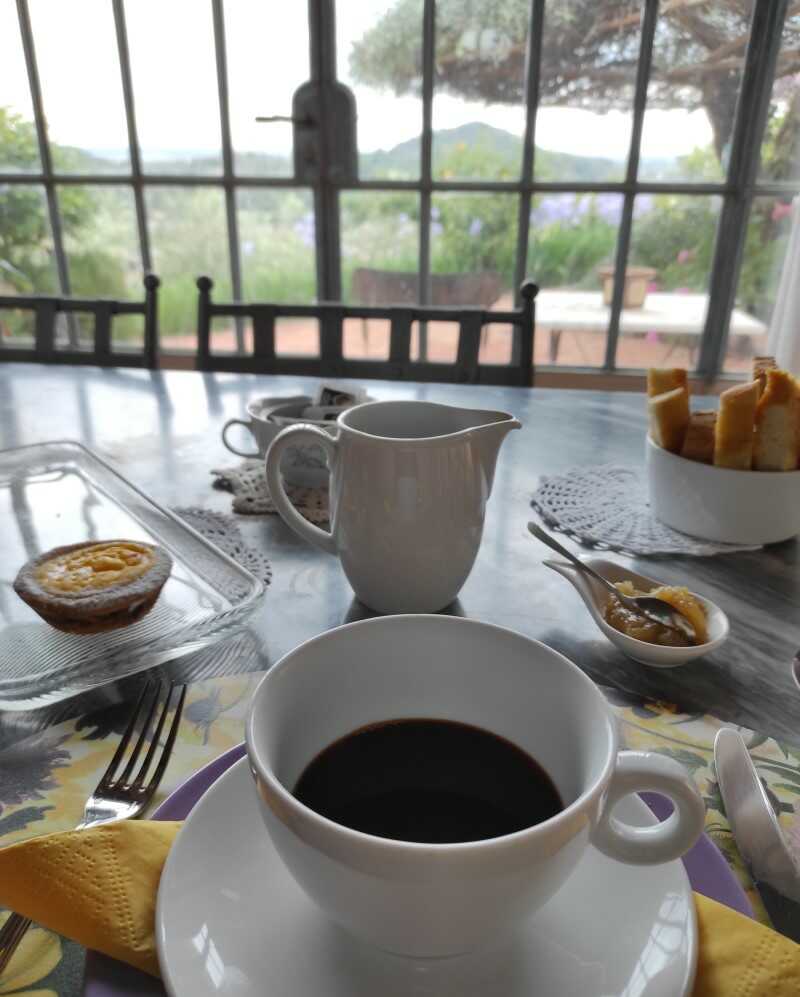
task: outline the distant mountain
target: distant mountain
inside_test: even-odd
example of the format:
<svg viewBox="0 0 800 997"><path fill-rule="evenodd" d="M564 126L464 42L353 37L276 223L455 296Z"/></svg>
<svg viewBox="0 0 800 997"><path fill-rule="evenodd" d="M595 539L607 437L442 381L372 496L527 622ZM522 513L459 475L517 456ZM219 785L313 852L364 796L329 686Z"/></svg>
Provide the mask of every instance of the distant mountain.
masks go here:
<svg viewBox="0 0 800 997"><path fill-rule="evenodd" d="M491 155L493 168L483 179L497 179L498 170L505 168L511 177L519 175L522 156L522 138L507 131L479 122L474 122L450 129L441 129L433 133L432 166L434 175L440 175L456 152L485 148ZM620 164L608 158L579 156L537 148L535 153L537 176L542 179L572 179L580 181L600 181L619 176ZM360 163L363 179L419 177L421 136L398 144L389 150L381 150L362 156Z"/></svg>
<svg viewBox="0 0 800 997"><path fill-rule="evenodd" d="M432 164L434 176L441 177L448 173L456 157L460 157L452 177L492 180L518 177L522 159L522 137L478 121L452 128L436 130L433 135ZM621 162L605 157L575 155L536 147L535 153L536 178L584 182L618 179L621 172ZM362 179L417 179L420 173L421 135L389 148L360 155L360 174ZM147 156L150 171L164 174L213 175L221 172L220 155L201 150L176 151L160 150ZM235 165L238 174L244 176L292 176L291 157L255 152L236 152ZM128 154L119 150L88 150L68 149L69 156L84 160L84 170L101 173L119 172ZM674 160L660 159L654 162L659 177L668 177L675 166Z"/></svg>

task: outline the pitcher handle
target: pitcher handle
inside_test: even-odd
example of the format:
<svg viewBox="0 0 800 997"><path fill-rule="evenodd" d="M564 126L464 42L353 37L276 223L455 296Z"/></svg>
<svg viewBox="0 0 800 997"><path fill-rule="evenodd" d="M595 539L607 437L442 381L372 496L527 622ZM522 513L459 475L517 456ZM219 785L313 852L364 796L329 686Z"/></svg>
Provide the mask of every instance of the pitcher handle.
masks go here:
<svg viewBox="0 0 800 997"><path fill-rule="evenodd" d="M281 457L288 446L311 442L323 448L332 467L338 456L338 441L323 430L309 425L299 425L286 428L279 433L272 442L267 452L265 468L269 494L278 512L290 528L303 538L331 554L337 554L337 546L333 534L320 528L306 520L294 507L287 496L280 471Z"/></svg>

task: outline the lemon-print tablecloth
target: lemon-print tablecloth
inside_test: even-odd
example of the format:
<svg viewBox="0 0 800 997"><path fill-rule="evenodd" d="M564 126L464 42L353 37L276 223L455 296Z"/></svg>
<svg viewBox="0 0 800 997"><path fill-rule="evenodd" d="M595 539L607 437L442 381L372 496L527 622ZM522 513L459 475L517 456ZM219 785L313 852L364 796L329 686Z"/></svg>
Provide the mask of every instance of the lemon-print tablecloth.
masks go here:
<svg viewBox="0 0 800 997"><path fill-rule="evenodd" d="M0 846L34 835L73 827L81 817L85 801L108 762L127 721L131 704L125 704L48 729L0 752ZM618 722L625 747L652 750L674 757L692 772L707 804L706 831L727 859L748 894L757 918L770 923L738 855L723 813L713 766L713 739L722 723L710 716L682 714L668 703L643 702L615 691L605 690ZM244 720L250 696L259 676L247 675L213 679L190 686L178 740L153 808L199 768L243 739ZM0 995L23 995L27 997L75 997L82 992L83 952L74 944L38 928L29 932L22 948L0 981ZM800 750L757 733L741 729L790 843L800 852Z"/></svg>

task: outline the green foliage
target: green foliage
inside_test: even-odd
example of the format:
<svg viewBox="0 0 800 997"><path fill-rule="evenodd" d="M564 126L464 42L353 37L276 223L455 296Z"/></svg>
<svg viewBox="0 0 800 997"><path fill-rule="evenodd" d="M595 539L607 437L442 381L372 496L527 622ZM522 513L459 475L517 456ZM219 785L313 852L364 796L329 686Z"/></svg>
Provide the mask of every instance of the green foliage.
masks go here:
<svg viewBox="0 0 800 997"><path fill-rule="evenodd" d="M617 227L599 217L594 199L587 198L591 206L585 216L576 224L568 225L560 220L541 227L532 226L526 272L544 287L582 287L597 288L596 268L599 264L610 261L616 245Z"/></svg>
<svg viewBox="0 0 800 997"><path fill-rule="evenodd" d="M706 196L672 195L656 195L652 210L634 222L631 244L631 263L653 267L657 272L656 279L659 289L671 291L681 289L700 292L706 290L714 246L718 208L717 199Z"/></svg>
<svg viewBox="0 0 800 997"><path fill-rule="evenodd" d="M156 271L161 275L160 318L162 335L193 335L196 319L196 276L210 274L218 300L231 298L227 225L223 195L220 188L163 186L146 189L150 237ZM302 303L316 298L312 197L307 190L242 188L236 193L244 292L247 299ZM142 274L132 193L128 187L63 185L58 194L73 292L87 296L140 297ZM599 288L596 267L615 258L620 198L615 195L550 195L533 199L527 272L544 286ZM706 291L714 247L719 203L707 195L662 195L637 197L630 261L655 267L659 289ZM431 223L431 265L433 273L499 273L508 289L513 284L519 204L514 193L435 193ZM349 299L353 271L359 267L415 272L418 266L420 194L410 191L341 193L342 280L345 298ZM39 187L24 184L0 186L0 285L16 293L56 291L56 280L46 203ZM521 139L479 123L435 133L433 173L439 178L512 179L520 174ZM763 318L768 313L787 236L788 220L776 215L774 198L758 197L752 210L738 291L738 304ZM39 170L36 136L32 125L0 107L0 165L16 171ZM548 179L579 175L598 180L619 168L609 160L536 151L537 176ZM782 141L792 131L786 120L794 105L771 117L761 166L767 176L783 176L787 168ZM719 178L720 166L712 149L697 150L679 163L681 175L700 181ZM375 156L375 170L418 169L419 139ZM62 170L102 172L109 164L79 150L53 146L54 159ZM261 172L254 159L250 172Z"/></svg>
<svg viewBox="0 0 800 997"><path fill-rule="evenodd" d="M46 207L42 194L36 187L21 185L1 185L0 190L0 285L21 293L52 290L55 284ZM39 169L37 145L33 126L5 109L0 107L0 163L7 169L23 172Z"/></svg>

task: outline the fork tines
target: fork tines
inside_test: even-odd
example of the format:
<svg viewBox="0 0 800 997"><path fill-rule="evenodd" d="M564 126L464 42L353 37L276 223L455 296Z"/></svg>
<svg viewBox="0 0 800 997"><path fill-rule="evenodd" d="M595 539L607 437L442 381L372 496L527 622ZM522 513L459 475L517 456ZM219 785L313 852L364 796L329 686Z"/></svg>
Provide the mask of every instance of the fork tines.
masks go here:
<svg viewBox="0 0 800 997"><path fill-rule="evenodd" d="M129 723L98 787L96 792L112 785L140 788L151 783L157 785L169 759L177 730L185 696L186 687L162 683L159 679L149 679L142 688ZM175 709L175 715L153 776L148 780L148 773L159 746L167 715ZM118 770L135 735L138 726L140 731L122 771ZM145 746L150 743L142 763L134 777L134 771Z"/></svg>

